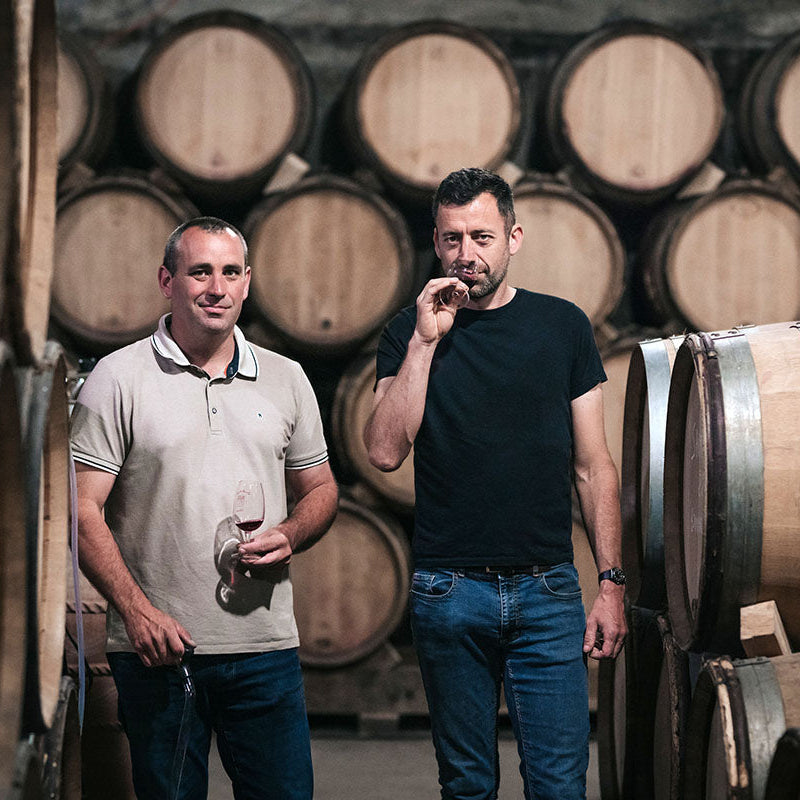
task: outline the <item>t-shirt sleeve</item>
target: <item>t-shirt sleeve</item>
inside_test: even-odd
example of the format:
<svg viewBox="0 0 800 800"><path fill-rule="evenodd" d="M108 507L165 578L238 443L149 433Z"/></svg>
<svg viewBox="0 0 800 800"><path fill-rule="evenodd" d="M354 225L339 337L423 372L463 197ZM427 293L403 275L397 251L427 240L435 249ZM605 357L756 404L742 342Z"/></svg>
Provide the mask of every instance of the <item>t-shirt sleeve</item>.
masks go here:
<svg viewBox="0 0 800 800"><path fill-rule="evenodd" d="M385 377L396 376L405 358L409 341L414 330L415 320L413 309L405 309L391 320L382 333L378 346L376 364L376 382Z"/></svg>
<svg viewBox="0 0 800 800"><path fill-rule="evenodd" d="M590 321L583 311L575 307L576 314L575 329L575 344L574 355L570 386L570 400L574 400L593 388L599 383L607 380L595 339Z"/></svg>
<svg viewBox="0 0 800 800"><path fill-rule="evenodd" d="M82 387L70 418L72 452L74 460L116 475L120 472L128 451L130 440L129 416L121 386L102 359L87 377Z"/></svg>
<svg viewBox="0 0 800 800"><path fill-rule="evenodd" d="M295 380L296 416L294 428L285 455L285 468L297 470L316 466L328 460L328 454L317 400L310 383L301 366L297 365Z"/></svg>

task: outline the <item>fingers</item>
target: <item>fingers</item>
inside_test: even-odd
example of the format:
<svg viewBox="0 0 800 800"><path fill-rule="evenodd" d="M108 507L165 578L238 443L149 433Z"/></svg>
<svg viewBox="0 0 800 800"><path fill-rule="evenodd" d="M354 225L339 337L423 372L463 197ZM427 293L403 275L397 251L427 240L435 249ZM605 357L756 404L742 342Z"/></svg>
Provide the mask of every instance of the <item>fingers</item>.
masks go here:
<svg viewBox="0 0 800 800"><path fill-rule="evenodd" d="M584 646L584 651L589 657L597 660L604 659L615 659L619 654L624 644L624 635L604 636L602 629L598 629L593 641L588 647L585 641Z"/></svg>
<svg viewBox="0 0 800 800"><path fill-rule="evenodd" d="M627 630L621 599L617 607L616 601L610 604L599 596L587 619L583 645L583 652L592 658L599 659L616 658L623 646Z"/></svg>
<svg viewBox="0 0 800 800"><path fill-rule="evenodd" d="M450 286L454 286L461 282L455 275L450 277L434 278L427 282L418 296L417 302L434 302L438 299L438 295L446 288Z"/></svg>
<svg viewBox="0 0 800 800"><path fill-rule="evenodd" d="M170 616L155 609L146 617L141 617L137 622L133 630L129 630L129 636L134 647L144 665L149 667L154 666L171 665L179 663L184 654L187 645L194 647L195 643L187 630Z"/></svg>
<svg viewBox="0 0 800 800"><path fill-rule="evenodd" d="M240 557L240 563L249 566L268 566L289 563L293 552L286 536L279 531L271 529L255 537L250 541L239 545L238 550Z"/></svg>
<svg viewBox="0 0 800 800"><path fill-rule="evenodd" d="M597 642L597 625L591 615L587 621L583 644L583 652L591 655L595 651Z"/></svg>

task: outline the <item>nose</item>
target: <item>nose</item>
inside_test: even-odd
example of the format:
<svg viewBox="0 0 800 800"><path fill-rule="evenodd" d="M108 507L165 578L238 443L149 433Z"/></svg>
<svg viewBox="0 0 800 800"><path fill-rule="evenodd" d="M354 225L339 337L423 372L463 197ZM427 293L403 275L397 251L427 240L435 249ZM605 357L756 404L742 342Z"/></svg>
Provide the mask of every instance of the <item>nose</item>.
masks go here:
<svg viewBox="0 0 800 800"><path fill-rule="evenodd" d="M458 251L458 255L457 259L460 264L471 264L474 260L474 243L470 237L465 236L461 239Z"/></svg>
<svg viewBox="0 0 800 800"><path fill-rule="evenodd" d="M224 281L224 276L220 273L212 273L207 288L208 294L216 296L222 296L226 293Z"/></svg>

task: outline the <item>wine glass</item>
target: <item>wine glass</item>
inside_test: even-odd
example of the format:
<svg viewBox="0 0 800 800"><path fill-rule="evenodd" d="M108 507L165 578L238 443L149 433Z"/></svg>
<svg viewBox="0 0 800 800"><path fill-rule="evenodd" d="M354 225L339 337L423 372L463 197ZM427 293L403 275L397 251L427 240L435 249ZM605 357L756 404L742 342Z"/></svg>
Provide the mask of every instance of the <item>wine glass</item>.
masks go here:
<svg viewBox="0 0 800 800"><path fill-rule="evenodd" d="M236 492L233 510L233 520L235 524L242 532L244 541L249 541L253 532L263 524L265 511L265 503L263 487L259 481L247 481L243 480L238 482Z"/></svg>
<svg viewBox="0 0 800 800"><path fill-rule="evenodd" d="M470 299L468 287L462 282L453 286L445 287L439 294L439 302L444 305L450 306L457 310L467 305ZM447 270L446 277L458 277L458 268L454 265Z"/></svg>

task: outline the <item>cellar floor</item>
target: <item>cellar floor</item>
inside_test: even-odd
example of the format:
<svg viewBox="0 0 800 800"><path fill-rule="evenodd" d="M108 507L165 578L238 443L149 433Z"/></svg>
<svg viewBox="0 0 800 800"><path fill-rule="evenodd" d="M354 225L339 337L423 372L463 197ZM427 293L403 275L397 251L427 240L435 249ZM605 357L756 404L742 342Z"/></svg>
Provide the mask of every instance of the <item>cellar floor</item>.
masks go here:
<svg viewBox="0 0 800 800"><path fill-rule="evenodd" d="M318 730L312 727L312 752L315 774L315 800L434 800L439 797L434 751L427 731L416 731L400 734L395 738L363 738L350 731ZM510 732L503 732L499 742L501 782L498 800L522 800L522 781L518 771L516 744ZM209 800L231 800L232 795L229 782L217 755L215 745L211 747ZM596 743L593 739L590 745L590 764L587 779L587 800L600 800Z"/></svg>

